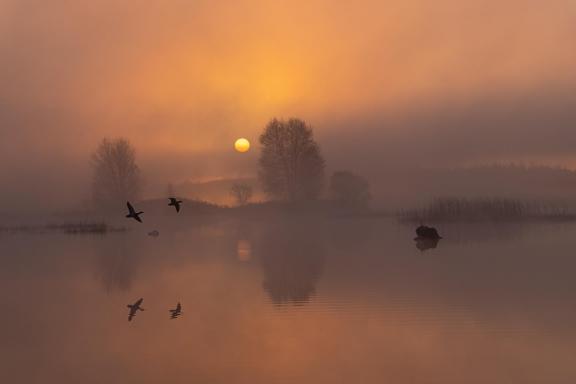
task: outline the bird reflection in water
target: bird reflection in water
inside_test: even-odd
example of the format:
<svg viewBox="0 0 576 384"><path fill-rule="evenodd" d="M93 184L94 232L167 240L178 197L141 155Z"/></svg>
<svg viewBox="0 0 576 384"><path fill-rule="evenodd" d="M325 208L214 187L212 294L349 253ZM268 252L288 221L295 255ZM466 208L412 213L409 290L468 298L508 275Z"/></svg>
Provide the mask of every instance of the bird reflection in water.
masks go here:
<svg viewBox="0 0 576 384"><path fill-rule="evenodd" d="M169 311L171 315L170 314L170 319L175 319L182 315L182 307L180 302L178 302L176 308L174 309L170 309Z"/></svg>
<svg viewBox="0 0 576 384"><path fill-rule="evenodd" d="M129 309L128 321L132 321L138 311L144 311L144 308L141 307L143 300L143 298L141 298L133 304L128 304L127 306Z"/></svg>

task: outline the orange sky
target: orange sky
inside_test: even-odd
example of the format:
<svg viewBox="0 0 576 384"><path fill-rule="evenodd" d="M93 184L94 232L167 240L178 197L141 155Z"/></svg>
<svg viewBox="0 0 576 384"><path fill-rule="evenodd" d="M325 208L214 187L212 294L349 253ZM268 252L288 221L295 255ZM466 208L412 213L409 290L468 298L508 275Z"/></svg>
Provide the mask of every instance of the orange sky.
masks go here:
<svg viewBox="0 0 576 384"><path fill-rule="evenodd" d="M386 142L389 135L418 135L432 130L426 124L416 127L406 124L388 124L386 119L418 116L421 110L458 107L465 118L466 108L479 109L486 101L503 100L512 112L522 115L523 98L564 98L559 102L569 111L575 100L564 101L576 83L576 51L573 47L576 28L576 3L569 0L506 0L502 1L408 0L337 2L325 0L260 1L110 0L0 0L0 102L2 143L0 149L18 164L24 147L40 156L83 161L103 136L125 136L134 143L144 161L173 163L186 160L191 164L201 158L212 158L214 166L200 171L181 172L170 176L174 179L208 177L251 172L247 164L239 171L230 166L230 146L236 137L245 136L254 140L270 117L300 116L315 126L318 137L332 143L361 140L352 134L360 128ZM519 144L512 154L487 148L478 158L564 156L566 137L539 151ZM446 157L447 162L470 161L460 156ZM544 135L548 127L539 126L533 132ZM457 144L451 149L440 153L456 153L459 149ZM571 139L576 139L566 128L562 134ZM478 134L484 128L470 128Z"/></svg>

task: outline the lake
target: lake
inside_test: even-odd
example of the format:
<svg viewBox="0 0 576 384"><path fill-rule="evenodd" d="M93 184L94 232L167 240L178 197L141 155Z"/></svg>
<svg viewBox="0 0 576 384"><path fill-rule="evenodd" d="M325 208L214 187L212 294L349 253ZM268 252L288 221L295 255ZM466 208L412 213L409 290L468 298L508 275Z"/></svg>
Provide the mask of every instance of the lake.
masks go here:
<svg viewBox="0 0 576 384"><path fill-rule="evenodd" d="M576 223L559 223L439 225L443 238L437 245L415 244L414 228L386 218L346 219L291 218L249 221L221 220L206 224L176 226L130 223L130 231L97 235L70 235L56 232L34 233L0 233L0 383L328 383L460 384L465 383L576 383L576 254ZM127 305L143 297L143 310L129 323ZM168 311L181 301L183 316L172 320ZM160 231L158 238L146 235L152 228Z"/></svg>

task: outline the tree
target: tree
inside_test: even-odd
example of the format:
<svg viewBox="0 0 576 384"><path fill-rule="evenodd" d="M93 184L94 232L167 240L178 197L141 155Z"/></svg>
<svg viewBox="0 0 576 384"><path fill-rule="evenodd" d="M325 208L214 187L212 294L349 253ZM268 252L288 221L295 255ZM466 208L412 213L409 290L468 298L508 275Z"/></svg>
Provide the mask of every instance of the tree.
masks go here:
<svg viewBox="0 0 576 384"><path fill-rule="evenodd" d="M350 208L366 208L371 198L370 191L370 185L366 179L352 172L346 171L337 171L332 176L330 182L330 188L334 199L342 206Z"/></svg>
<svg viewBox="0 0 576 384"><path fill-rule="evenodd" d="M98 147L92 156L93 178L92 190L94 203L97 208L104 209L114 208L124 204L129 200L137 200L140 196L142 185L142 180L139 168L136 163L135 155L135 151L129 142L125 139L119 139L111 140L106 138L101 141Z"/></svg>
<svg viewBox="0 0 576 384"><path fill-rule="evenodd" d="M253 192L252 188L249 184L243 183L234 183L230 190L231 195L235 198L237 204L241 206L247 204L250 200L252 196Z"/></svg>
<svg viewBox="0 0 576 384"><path fill-rule="evenodd" d="M312 129L303 120L292 118L287 121L274 119L269 122L259 139L262 148L259 163L259 177L265 192L272 199L292 201L313 200L319 197L323 189L325 163L320 151L319 145L314 141Z"/></svg>

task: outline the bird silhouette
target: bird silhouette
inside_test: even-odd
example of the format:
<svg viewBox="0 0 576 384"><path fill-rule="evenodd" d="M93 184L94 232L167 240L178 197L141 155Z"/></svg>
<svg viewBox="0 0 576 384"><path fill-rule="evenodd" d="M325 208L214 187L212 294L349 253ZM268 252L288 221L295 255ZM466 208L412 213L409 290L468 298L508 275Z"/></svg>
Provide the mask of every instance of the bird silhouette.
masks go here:
<svg viewBox="0 0 576 384"><path fill-rule="evenodd" d="M169 206L174 206L177 212L179 212L182 201L180 201L173 197L170 197L169 199L170 201Z"/></svg>
<svg viewBox="0 0 576 384"><path fill-rule="evenodd" d="M178 301L176 308L174 309L170 309L169 311L171 314L171 319L175 319L182 314L182 307L180 303Z"/></svg>
<svg viewBox="0 0 576 384"><path fill-rule="evenodd" d="M126 307L130 308L128 317L128 321L132 321L132 318L136 315L137 311L143 311L145 310L141 307L142 301L143 303L143 298L141 298L133 304L126 305L128 306Z"/></svg>
<svg viewBox="0 0 576 384"><path fill-rule="evenodd" d="M126 218L132 218L136 220L141 223L143 222L139 216L145 212L139 211L141 212L136 212L136 211L129 201L128 203L127 201L127 205L129 212L126 216Z"/></svg>

